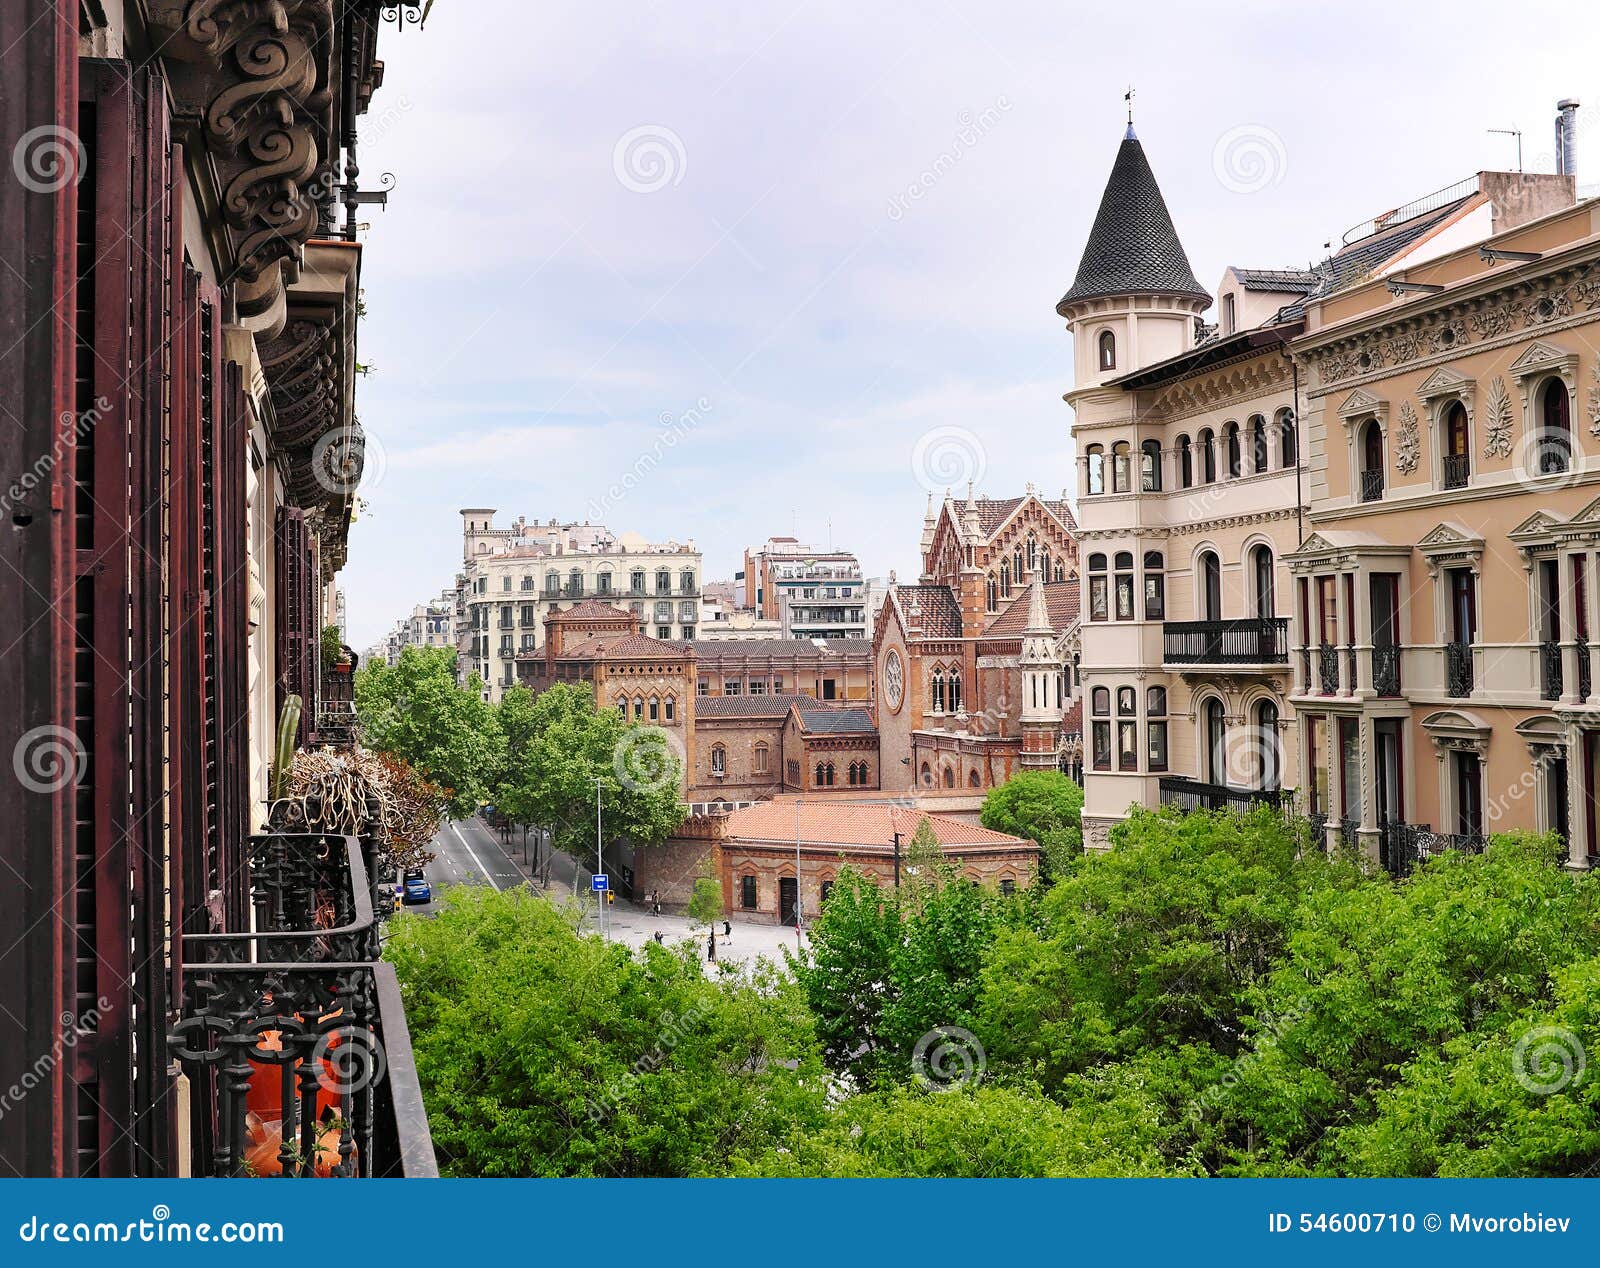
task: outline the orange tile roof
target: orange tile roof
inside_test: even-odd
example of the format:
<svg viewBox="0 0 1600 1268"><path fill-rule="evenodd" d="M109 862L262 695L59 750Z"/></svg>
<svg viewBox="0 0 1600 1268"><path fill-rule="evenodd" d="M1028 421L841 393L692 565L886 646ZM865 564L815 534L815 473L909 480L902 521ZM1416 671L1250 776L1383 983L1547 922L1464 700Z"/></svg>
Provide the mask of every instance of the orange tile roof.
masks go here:
<svg viewBox="0 0 1600 1268"><path fill-rule="evenodd" d="M659 640L635 633L622 634L597 634L573 648L563 651L557 659L612 660L663 660L686 661L692 659L692 653L686 651L679 645Z"/></svg>
<svg viewBox="0 0 1600 1268"><path fill-rule="evenodd" d="M592 598L586 598L577 603L573 607L551 613L549 619L553 621L607 619L623 619L637 625L639 618L630 612Z"/></svg>
<svg viewBox="0 0 1600 1268"><path fill-rule="evenodd" d="M1080 620L1079 582L1076 578L1061 582L1046 583L1044 587L1048 617L1054 630L1064 632ZM991 620L983 632L985 636L1009 635L1020 636L1026 629L1029 617L1030 587L1026 585L1016 592L1010 605Z"/></svg>
<svg viewBox="0 0 1600 1268"><path fill-rule="evenodd" d="M874 846L892 848L895 831L900 833L902 847L908 844L920 821L930 822L941 847L1026 847L1034 844L1014 836L898 804L843 801L804 800L799 802L798 831L803 843L853 847ZM731 838L794 842L797 830L796 799L778 798L732 812L728 823Z"/></svg>

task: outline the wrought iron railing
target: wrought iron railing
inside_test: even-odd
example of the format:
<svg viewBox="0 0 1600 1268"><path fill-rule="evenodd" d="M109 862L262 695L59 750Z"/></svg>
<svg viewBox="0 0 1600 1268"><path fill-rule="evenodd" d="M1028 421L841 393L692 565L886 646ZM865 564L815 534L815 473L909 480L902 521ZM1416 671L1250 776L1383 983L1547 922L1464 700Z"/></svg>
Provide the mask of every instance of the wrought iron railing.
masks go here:
<svg viewBox="0 0 1600 1268"><path fill-rule="evenodd" d="M1158 781L1161 805L1173 805L1185 811L1206 810L1218 810L1246 813L1260 805L1268 805L1276 808L1282 806L1283 792L1278 789L1247 789L1203 782L1182 777L1163 777Z"/></svg>
<svg viewBox="0 0 1600 1268"><path fill-rule="evenodd" d="M1312 813L1307 816L1307 821L1310 827L1311 843L1319 849L1325 849L1327 842L1327 829L1330 817L1324 813Z"/></svg>
<svg viewBox="0 0 1600 1268"><path fill-rule="evenodd" d="M1586 638L1580 635L1575 641L1578 682L1578 692L1580 699L1587 700L1591 693L1592 681L1592 663L1589 645Z"/></svg>
<svg viewBox="0 0 1600 1268"><path fill-rule="evenodd" d="M1559 700L1564 690L1563 654L1561 644L1553 639L1541 642L1539 651L1541 671L1541 697L1550 701Z"/></svg>
<svg viewBox="0 0 1600 1268"><path fill-rule="evenodd" d="M1474 685L1474 673L1471 644L1462 642L1450 642L1445 644L1446 684L1447 695L1453 698L1463 698L1471 695Z"/></svg>
<svg viewBox="0 0 1600 1268"><path fill-rule="evenodd" d="M354 837L275 831L250 838L248 851L253 919L251 931L184 935L180 1017L169 1032L169 1048L191 1082L190 1148L194 1174L216 1176L427 1176L438 1174L393 967L379 961L378 915L362 845Z"/></svg>
<svg viewBox="0 0 1600 1268"><path fill-rule="evenodd" d="M1311 650L1309 646L1303 646L1299 649L1301 673L1301 680L1304 692L1308 694L1313 691L1311 660Z"/></svg>
<svg viewBox="0 0 1600 1268"><path fill-rule="evenodd" d="M1382 866L1397 877L1407 875L1418 863L1452 850L1481 854L1487 843L1483 834L1450 834L1433 832L1427 825L1412 825L1399 821L1390 821L1380 825L1379 852Z"/></svg>
<svg viewBox="0 0 1600 1268"><path fill-rule="evenodd" d="M1358 844L1359 839L1358 834L1360 825L1358 820L1346 817L1337 820L1341 846L1348 850L1354 850Z"/></svg>
<svg viewBox="0 0 1600 1268"><path fill-rule="evenodd" d="M1381 500L1384 492L1384 473L1380 470L1362 470L1360 474L1360 498L1363 503Z"/></svg>
<svg viewBox="0 0 1600 1268"><path fill-rule="evenodd" d="M1443 488L1448 489L1464 488L1468 485L1470 476L1470 456L1465 454L1450 454L1443 457Z"/></svg>
<svg viewBox="0 0 1600 1268"><path fill-rule="evenodd" d="M1338 649L1334 644L1323 643L1319 648L1319 678L1321 693L1329 695L1336 694L1340 691L1340 673Z"/></svg>
<svg viewBox="0 0 1600 1268"><path fill-rule="evenodd" d="M1375 694L1381 697L1396 697L1401 694L1400 647L1394 644L1375 644L1370 651L1373 674L1373 687Z"/></svg>
<svg viewBox="0 0 1600 1268"><path fill-rule="evenodd" d="M1204 621L1168 622L1163 626L1164 661L1173 664L1288 664L1288 620L1285 616Z"/></svg>

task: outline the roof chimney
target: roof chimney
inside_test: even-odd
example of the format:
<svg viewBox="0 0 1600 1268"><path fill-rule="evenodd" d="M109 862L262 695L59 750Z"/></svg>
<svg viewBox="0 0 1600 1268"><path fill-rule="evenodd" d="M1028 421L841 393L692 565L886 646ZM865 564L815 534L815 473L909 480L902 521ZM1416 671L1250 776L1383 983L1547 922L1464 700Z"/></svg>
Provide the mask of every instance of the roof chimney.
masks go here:
<svg viewBox="0 0 1600 1268"><path fill-rule="evenodd" d="M1576 131L1576 115L1580 102L1569 98L1557 102L1558 114L1555 121L1555 149L1558 174L1576 177L1575 153Z"/></svg>

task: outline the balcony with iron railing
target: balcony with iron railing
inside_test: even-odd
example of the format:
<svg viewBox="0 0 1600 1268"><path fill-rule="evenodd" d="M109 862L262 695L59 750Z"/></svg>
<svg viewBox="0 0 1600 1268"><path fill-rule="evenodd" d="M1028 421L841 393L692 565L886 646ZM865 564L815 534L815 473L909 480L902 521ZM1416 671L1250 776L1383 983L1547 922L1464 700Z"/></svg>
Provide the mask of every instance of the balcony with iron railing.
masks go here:
<svg viewBox="0 0 1600 1268"><path fill-rule="evenodd" d="M1329 643L1322 643L1318 649L1318 677L1321 695L1336 695L1340 690L1340 666L1337 646Z"/></svg>
<svg viewBox="0 0 1600 1268"><path fill-rule="evenodd" d="M1169 776L1159 779L1160 804L1175 806L1184 811L1211 810L1247 813L1262 805L1278 808L1283 804L1283 791L1278 789L1247 789L1227 785L1210 783L1179 776Z"/></svg>
<svg viewBox="0 0 1600 1268"><path fill-rule="evenodd" d="M1564 690L1563 648L1558 640L1546 640L1540 643L1539 652L1541 698L1548 701L1560 700Z"/></svg>
<svg viewBox="0 0 1600 1268"><path fill-rule="evenodd" d="M1447 490L1467 487L1470 477L1470 456L1466 454L1446 454L1442 461L1442 486Z"/></svg>
<svg viewBox="0 0 1600 1268"><path fill-rule="evenodd" d="M1382 499L1384 492L1384 474L1382 470L1362 470L1360 474L1360 500L1364 503L1376 502Z"/></svg>
<svg viewBox="0 0 1600 1268"><path fill-rule="evenodd" d="M1471 643L1452 641L1444 645L1445 662L1446 694L1452 698L1465 698L1471 695L1474 687L1474 669Z"/></svg>
<svg viewBox="0 0 1600 1268"><path fill-rule="evenodd" d="M1175 665L1214 665L1236 667L1251 665L1287 666L1289 662L1288 617L1268 617L1203 621L1165 622L1163 628L1163 662Z"/></svg>
<svg viewBox="0 0 1600 1268"><path fill-rule="evenodd" d="M183 934L180 1016L168 1035L169 1049L190 1081L189 1143L193 1174L217 1177L275 1176L390 1177L435 1176L437 1169L394 968L380 961L378 915L383 899L375 893L365 849L355 837L274 830L248 838L252 927L249 931Z"/></svg>
<svg viewBox="0 0 1600 1268"><path fill-rule="evenodd" d="M1486 848L1486 837L1481 834L1450 834L1433 832L1427 825L1413 825L1393 820L1379 825L1379 860L1384 869L1396 876L1407 875L1420 863L1449 851L1480 853Z"/></svg>
<svg viewBox="0 0 1600 1268"><path fill-rule="evenodd" d="M1373 692L1380 697L1399 697L1401 693L1401 648L1396 644L1376 644L1370 650L1373 679Z"/></svg>

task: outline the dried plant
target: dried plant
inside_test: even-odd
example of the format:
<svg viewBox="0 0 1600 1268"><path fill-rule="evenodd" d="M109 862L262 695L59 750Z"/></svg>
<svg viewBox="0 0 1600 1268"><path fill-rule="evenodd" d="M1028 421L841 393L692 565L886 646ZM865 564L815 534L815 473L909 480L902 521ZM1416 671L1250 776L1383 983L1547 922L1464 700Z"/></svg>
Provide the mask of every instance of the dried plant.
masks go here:
<svg viewBox="0 0 1600 1268"><path fill-rule="evenodd" d="M445 819L449 796L401 759L364 749L342 750L323 748L296 752L289 775L287 796L305 801L309 830L371 836L400 874L421 868L434 857L427 847Z"/></svg>

